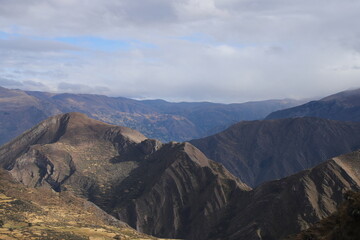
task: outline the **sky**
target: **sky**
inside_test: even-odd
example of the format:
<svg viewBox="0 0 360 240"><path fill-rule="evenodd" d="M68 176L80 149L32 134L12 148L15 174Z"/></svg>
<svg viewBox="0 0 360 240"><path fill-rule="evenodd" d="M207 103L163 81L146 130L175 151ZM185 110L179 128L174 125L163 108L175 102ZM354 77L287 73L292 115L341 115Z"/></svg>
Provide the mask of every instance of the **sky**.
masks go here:
<svg viewBox="0 0 360 240"><path fill-rule="evenodd" d="M229 103L280 98L315 98L360 86L360 1L355 0L150 0L0 0L0 86L30 90L58 92L89 93L128 97L138 99L163 99L171 101L208 101Z"/></svg>

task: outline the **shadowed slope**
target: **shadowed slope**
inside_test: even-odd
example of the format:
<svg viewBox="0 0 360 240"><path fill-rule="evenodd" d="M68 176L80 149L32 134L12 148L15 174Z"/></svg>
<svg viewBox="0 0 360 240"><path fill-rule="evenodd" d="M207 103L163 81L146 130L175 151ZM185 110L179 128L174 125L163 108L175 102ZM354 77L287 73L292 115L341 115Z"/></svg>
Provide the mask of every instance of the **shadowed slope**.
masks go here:
<svg viewBox="0 0 360 240"><path fill-rule="evenodd" d="M218 226L221 230L218 235L214 235L212 239L225 239L234 240L239 239L256 240L260 239L273 240L281 239L289 235L308 228L318 221L332 214L343 199L343 194L349 190L360 191L360 150L352 153L331 159L313 168L280 180L265 183L253 190L247 194L240 197L234 197L233 201L230 205L228 224ZM218 222L222 223L226 220Z"/></svg>
<svg viewBox="0 0 360 240"><path fill-rule="evenodd" d="M266 181L288 176L297 172L314 166L331 157L350 152L360 148L360 123L352 123L313 118L298 118L294 119L265 120L261 121L241 122L234 125L222 132L202 139L193 140L190 142L206 154L209 158L221 163L235 175L243 181L251 186L255 186Z"/></svg>

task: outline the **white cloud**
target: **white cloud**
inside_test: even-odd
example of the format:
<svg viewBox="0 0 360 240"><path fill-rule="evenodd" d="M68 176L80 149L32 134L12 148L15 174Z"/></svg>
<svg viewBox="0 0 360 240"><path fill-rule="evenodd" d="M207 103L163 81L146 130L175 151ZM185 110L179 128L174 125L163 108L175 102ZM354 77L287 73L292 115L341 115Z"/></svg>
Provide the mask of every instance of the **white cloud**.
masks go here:
<svg viewBox="0 0 360 240"><path fill-rule="evenodd" d="M360 66L359 58L360 50L360 31L356 25L360 20L360 1L321 0L317 1L259 0L148 0L137 1L129 0L82 0L76 1L66 0L0 0L0 75L13 75L17 81L31 80L42 83L53 90L70 91L63 83L79 84L81 92L93 92L101 89L97 86L104 86L102 93L135 97L165 98L173 100L211 100L224 102L287 97L308 97L324 95L352 87L359 87L360 72L355 66ZM129 47L108 51L68 42L61 42L60 38L77 37L85 38L89 37L130 42Z"/></svg>

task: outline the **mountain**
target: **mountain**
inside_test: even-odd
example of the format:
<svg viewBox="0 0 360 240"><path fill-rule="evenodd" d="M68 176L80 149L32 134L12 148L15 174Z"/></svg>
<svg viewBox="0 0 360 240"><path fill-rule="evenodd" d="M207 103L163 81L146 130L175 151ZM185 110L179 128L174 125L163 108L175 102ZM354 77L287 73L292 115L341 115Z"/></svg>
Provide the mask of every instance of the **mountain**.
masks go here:
<svg viewBox="0 0 360 240"><path fill-rule="evenodd" d="M0 164L5 169L19 182L29 187L39 187L52 189L58 192L68 191L91 201L109 213L126 222L131 226L142 232L160 237L171 237L191 239L202 239L216 222L234 191L246 192L251 189L231 175L224 167L207 159L203 154L189 143L173 143L163 144L156 140L148 139L138 132L129 128L110 125L89 118L83 114L77 113L70 113L55 116L44 121L9 143L4 145L0 149Z"/></svg>
<svg viewBox="0 0 360 240"><path fill-rule="evenodd" d="M349 190L356 191L360 191L360 150L349 154L336 157L325 162L313 168L282 179L265 183L253 190L242 196L233 198L233 202L229 206L228 218L219 222L219 235L213 235L212 239L222 239L235 240L239 239L256 240L262 239L271 240L275 240L282 239L289 235L299 232L308 228L320 220L326 218L336 211L337 207L343 200L344 194ZM328 238L331 239L345 239L343 238ZM303 238L306 239L317 239L315 238Z"/></svg>
<svg viewBox="0 0 360 240"><path fill-rule="evenodd" d="M286 238L288 240L304 240L311 239L315 240L326 239L332 239L355 240L360 239L360 192L349 191L345 195L345 202L343 202L335 213L328 217L322 220L318 223L308 229L303 231L299 234Z"/></svg>
<svg viewBox="0 0 360 240"><path fill-rule="evenodd" d="M65 93L59 94L29 91L13 90L0 87L0 145L19 135L24 131L45 119L56 114L70 112L81 112L98 120L109 123L129 127L137 130L151 138L159 139L164 142L171 141L183 141L206 136L222 130L234 123L243 120L248 120L261 119L273 111L290 107L303 103L303 101L289 100L274 100L236 104L221 104L204 102L196 103L172 103L161 100L153 100L141 101L120 97L110 97L98 95L84 94L71 94Z"/></svg>
<svg viewBox="0 0 360 240"><path fill-rule="evenodd" d="M264 183L253 190L228 172L222 165L210 160L199 150L189 143L181 143L171 142L166 144L145 137L135 130L103 123L79 113L68 113L51 117L0 148L0 164L15 181L24 185L28 189L33 189L38 199L44 196L59 202L55 196L70 196L81 201L90 201L107 213L128 224L139 231L159 237L187 239L191 240L242 239L263 239L272 240L279 239L306 229L316 222L331 215L342 200L343 193L349 190L360 190L360 151L331 159L313 168L279 180ZM6 192L7 197L17 197ZM12 192L13 186L5 189ZM19 210L13 209L14 214ZM79 209L73 213L83 211Z"/></svg>
<svg viewBox="0 0 360 240"><path fill-rule="evenodd" d="M312 101L308 103L295 107L290 108L283 110L279 110L272 113L267 116L266 119L272 119L289 118L309 116L336 120L347 121L360 121L360 88L355 90L345 91L329 96L317 101Z"/></svg>
<svg viewBox="0 0 360 240"><path fill-rule="evenodd" d="M296 118L292 119L265 120L257 121L245 121L238 123L219 133L205 138L189 141L203 152L211 159L223 164L227 169L249 186L256 186L266 181L277 179L293 174L297 172L314 166L332 157L353 151L360 148L360 123L352 122L354 123L312 118Z"/></svg>
<svg viewBox="0 0 360 240"><path fill-rule="evenodd" d="M92 203L67 192L58 193L45 188L31 188L15 182L7 171L0 170L0 239L21 239L25 240L36 239L60 239L75 240L96 239L112 240L117 239L130 239L155 240L156 238L135 231L122 222L109 215Z"/></svg>
<svg viewBox="0 0 360 240"><path fill-rule="evenodd" d="M27 129L28 129L39 123L42 120L48 117L48 115L57 112L49 112L48 114L41 110L41 105L40 101L33 97L28 95L24 91L16 90L11 90L0 87L0 145L6 142L12 138L17 136Z"/></svg>

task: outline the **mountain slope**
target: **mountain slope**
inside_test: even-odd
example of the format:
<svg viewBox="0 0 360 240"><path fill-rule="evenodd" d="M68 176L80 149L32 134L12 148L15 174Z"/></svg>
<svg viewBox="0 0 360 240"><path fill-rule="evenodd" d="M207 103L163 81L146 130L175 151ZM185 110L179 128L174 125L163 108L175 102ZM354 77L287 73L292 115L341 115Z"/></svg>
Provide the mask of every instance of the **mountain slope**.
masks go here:
<svg viewBox="0 0 360 240"><path fill-rule="evenodd" d="M51 114L56 114L56 109L46 112L42 110L40 101L34 97L31 96L22 91L18 90L11 90L0 87L0 145L6 142L12 138L19 135L24 131L32 127L37 124L42 120L46 118Z"/></svg>
<svg viewBox="0 0 360 240"><path fill-rule="evenodd" d="M327 217L336 211L337 207L343 200L343 194L349 190L360 191L360 150L352 153L331 159L311 169L306 170L286 178L275 181L265 183L255 189L247 194L240 197L235 197L230 205L228 224L222 224L218 235L214 235L213 239L225 239L234 240L239 239L256 240L260 239L273 240L281 239L291 234L297 233L311 226L320 220ZM226 220L222 220L220 224Z"/></svg>
<svg viewBox="0 0 360 240"><path fill-rule="evenodd" d="M299 234L285 238L288 240L304 240L311 239L315 240L326 239L330 239L355 240L360 239L360 192L354 192L350 191L345 194L345 202L343 202L335 213L328 217L322 220L310 228L304 231Z"/></svg>
<svg viewBox="0 0 360 240"><path fill-rule="evenodd" d="M15 182L7 172L0 170L0 239L22 239L26 240L39 239L65 239L70 240L95 239L102 239L106 240L117 239L158 239L138 232L130 228L124 223L110 216L93 204L83 199L77 197L67 192L61 193L57 193L48 189L40 188L36 189L26 187Z"/></svg>
<svg viewBox="0 0 360 240"><path fill-rule="evenodd" d="M274 100L236 104L196 103L172 103L161 100L140 101L121 97L110 97L98 95L84 94L59 94L16 90L12 90L0 87L0 145L5 143L46 118L60 113L73 112L81 112L98 120L135 129L152 138L159 139L163 141L182 141L209 135L224 129L232 124L241 120L250 120L263 118L273 111L294 106L302 103L302 101L290 100Z"/></svg>
<svg viewBox="0 0 360 240"><path fill-rule="evenodd" d="M273 112L266 117L266 119L272 119L289 118L309 116L329 119L345 121L360 121L360 88L355 90L345 91L329 96L317 101L313 101L299 106Z"/></svg>
<svg viewBox="0 0 360 240"><path fill-rule="evenodd" d="M91 119L80 113L72 113L55 116L46 120L9 143L0 148L0 164L18 181L29 187L50 188L59 192L68 191L93 202L106 211L119 218L138 230L155 236L194 239L206 239L206 234L216 222L234 192L238 191L242 193L251 190L246 185L240 182L220 165L207 159L201 152L188 143L173 143L163 144L158 141L146 138L138 132L127 128L110 125Z"/></svg>
<svg viewBox="0 0 360 240"><path fill-rule="evenodd" d="M293 119L266 120L260 121L241 122L234 125L222 132L205 138L189 141L206 154L209 158L221 163L232 173L250 186L256 186L266 181L288 176L297 172L314 166L331 157L350 152L360 148L360 124L343 122L313 118L297 118Z"/></svg>

